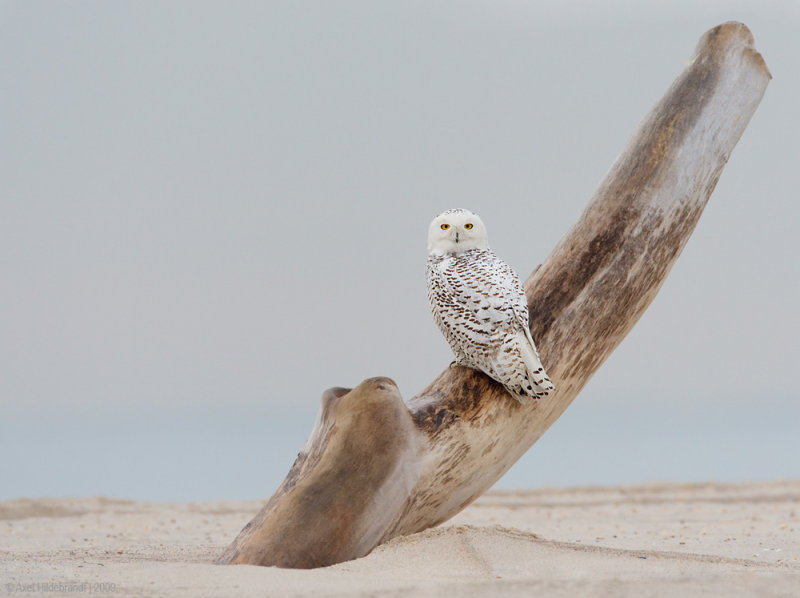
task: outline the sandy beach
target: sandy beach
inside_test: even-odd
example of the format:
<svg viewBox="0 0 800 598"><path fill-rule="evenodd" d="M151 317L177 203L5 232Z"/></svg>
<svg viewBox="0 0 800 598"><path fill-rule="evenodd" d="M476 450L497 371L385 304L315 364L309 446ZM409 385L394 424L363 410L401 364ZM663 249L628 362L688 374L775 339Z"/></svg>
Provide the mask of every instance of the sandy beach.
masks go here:
<svg viewBox="0 0 800 598"><path fill-rule="evenodd" d="M26 595L90 594L120 596L494 596L710 596L800 596L800 479L759 483L725 484L654 483L634 486L569 488L489 492L444 526L390 542L361 559L318 570L286 570L248 566L219 566L211 563L260 507L261 501L226 501L195 503L146 503L99 497L67 499L19 499L0 503L0 593Z"/></svg>

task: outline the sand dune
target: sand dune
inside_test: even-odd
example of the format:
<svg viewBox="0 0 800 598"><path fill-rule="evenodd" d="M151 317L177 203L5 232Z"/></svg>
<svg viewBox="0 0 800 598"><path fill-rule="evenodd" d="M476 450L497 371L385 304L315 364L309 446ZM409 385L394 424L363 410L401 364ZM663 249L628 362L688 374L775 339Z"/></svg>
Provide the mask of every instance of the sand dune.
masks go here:
<svg viewBox="0 0 800 598"><path fill-rule="evenodd" d="M92 593L100 595L237 596L453 596L533 596L642 596L669 595L800 596L800 479L765 483L733 484L655 484L601 488L570 488L488 493L447 525L390 542L364 558L311 572L210 563L260 507L260 501L225 501L183 504L146 503L104 498L14 500L0 503L0 592L37 595Z"/></svg>

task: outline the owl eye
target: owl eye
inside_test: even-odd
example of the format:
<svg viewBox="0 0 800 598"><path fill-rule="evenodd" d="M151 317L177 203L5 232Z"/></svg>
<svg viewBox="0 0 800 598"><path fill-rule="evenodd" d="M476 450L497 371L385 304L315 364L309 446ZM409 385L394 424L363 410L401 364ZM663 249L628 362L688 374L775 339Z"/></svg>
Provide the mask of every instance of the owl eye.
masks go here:
<svg viewBox="0 0 800 598"><path fill-rule="evenodd" d="M442 224L441 227L442 230L448 230L450 227L450 225L448 224Z"/></svg>
<svg viewBox="0 0 800 598"><path fill-rule="evenodd" d="M464 225L464 226L465 229L469 230L473 228L473 224L472 223L468 223Z"/></svg>

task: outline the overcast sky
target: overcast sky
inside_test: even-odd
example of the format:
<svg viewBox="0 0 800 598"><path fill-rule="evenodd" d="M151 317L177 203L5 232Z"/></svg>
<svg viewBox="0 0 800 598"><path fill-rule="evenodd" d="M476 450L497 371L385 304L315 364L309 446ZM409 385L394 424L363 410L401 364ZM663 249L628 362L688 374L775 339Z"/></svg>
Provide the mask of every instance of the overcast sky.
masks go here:
<svg viewBox="0 0 800 598"><path fill-rule="evenodd" d="M101 428L128 415L167 422L202 413L211 422L227 414L267 418L264 446L291 420L299 431L279 440L286 455L302 447L324 388L355 385L366 376L389 375L410 398L451 361L450 351L429 314L424 280L425 236L430 218L447 207L467 207L483 216L493 249L525 278L573 223L636 126L683 68L703 31L730 19L748 24L775 79L735 151L692 238L653 305L564 416L583 409L678 409L689 420L693 409L750 411L796 409L800 286L797 185L800 87L800 3L794 1L627 3L491 1L425 2L0 2L0 419L19 428L13 442L70 444L72 439L42 432L81 419ZM0 462L7 481L0 497L58 492L17 470L58 467L57 457ZM739 431L750 439L768 439L776 433L766 424ZM63 491L124 493L129 490L88 484ZM682 388L675 389L674 364L681 368ZM89 434L88 447L106 442ZM168 441L158 458L170 459Z"/></svg>

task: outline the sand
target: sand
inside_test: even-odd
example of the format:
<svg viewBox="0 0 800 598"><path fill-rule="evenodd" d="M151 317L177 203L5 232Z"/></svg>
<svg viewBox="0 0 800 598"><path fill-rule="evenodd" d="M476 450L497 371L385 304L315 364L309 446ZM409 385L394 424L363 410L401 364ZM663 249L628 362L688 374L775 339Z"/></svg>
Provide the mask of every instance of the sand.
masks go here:
<svg viewBox="0 0 800 598"><path fill-rule="evenodd" d="M364 558L331 567L309 571L243 566L218 566L210 563L261 507L260 501L228 501L193 503L149 503L103 498L19 500L0 502L0 593L24 595L192 596L535 596L800 596L800 479L760 483L726 484L649 484L632 486L571 488L489 492L449 523L438 528L390 542Z"/></svg>

